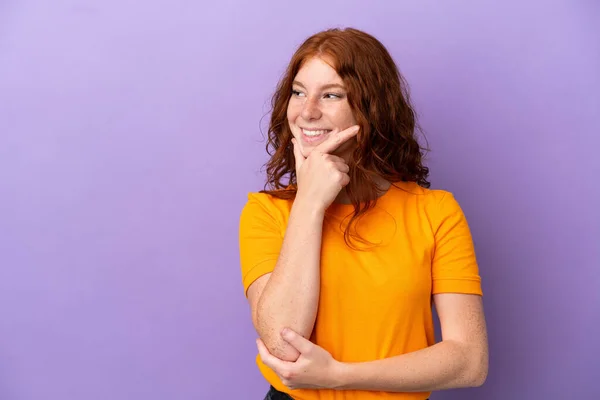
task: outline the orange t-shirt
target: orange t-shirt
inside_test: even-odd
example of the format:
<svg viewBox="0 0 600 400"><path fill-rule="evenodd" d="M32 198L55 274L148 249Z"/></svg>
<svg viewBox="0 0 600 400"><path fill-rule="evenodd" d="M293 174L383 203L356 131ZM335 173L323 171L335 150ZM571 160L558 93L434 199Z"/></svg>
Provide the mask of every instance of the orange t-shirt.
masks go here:
<svg viewBox="0 0 600 400"><path fill-rule="evenodd" d="M344 243L342 220L353 212L353 206L334 203L328 210L324 221L321 254L321 286L318 312L311 340L331 353L336 360L344 362L362 362L388 358L425 348L435 343L432 313L432 295L440 293L462 293L482 295L480 278L471 234L463 212L452 194L446 191L425 189L412 182L396 182L377 201L376 206L360 219L356 228L360 236L377 245L366 251L354 251ZM245 292L258 277L273 271L277 262L293 200L284 200L262 193L250 193L240 219L240 249L242 280ZM291 390L285 387L274 372L263 364L257 355L257 364L265 379L278 390L288 393L298 400L426 399L430 393L402 393L344 390Z"/></svg>

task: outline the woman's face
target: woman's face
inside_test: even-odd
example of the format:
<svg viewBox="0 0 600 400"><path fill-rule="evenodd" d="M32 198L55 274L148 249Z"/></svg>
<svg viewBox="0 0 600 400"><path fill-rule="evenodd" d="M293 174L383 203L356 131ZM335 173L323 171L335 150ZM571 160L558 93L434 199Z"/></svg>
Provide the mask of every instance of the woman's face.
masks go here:
<svg viewBox="0 0 600 400"><path fill-rule="evenodd" d="M320 58L314 57L306 61L300 69L294 79L291 96L287 110L287 118L292 133L300 146L302 154L307 157L315 147L321 143L333 132L341 131L357 124L347 99L347 93L342 80L334 69L327 63ZM352 138L340 146L333 154L343 157L347 160L356 144L356 139Z"/></svg>

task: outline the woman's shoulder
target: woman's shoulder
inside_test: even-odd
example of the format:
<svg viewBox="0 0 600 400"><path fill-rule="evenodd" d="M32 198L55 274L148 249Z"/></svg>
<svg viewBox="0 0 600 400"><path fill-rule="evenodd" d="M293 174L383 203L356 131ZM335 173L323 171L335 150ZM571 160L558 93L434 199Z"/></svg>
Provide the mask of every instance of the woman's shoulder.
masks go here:
<svg viewBox="0 0 600 400"><path fill-rule="evenodd" d="M446 190L440 189L434 189L421 186L416 182L396 182L392 183L392 187L394 187L396 192L402 195L409 197L418 196L422 197L426 201L432 201L440 200L446 196L452 196L452 193Z"/></svg>
<svg viewBox="0 0 600 400"><path fill-rule="evenodd" d="M411 204L428 212L435 212L448 207L455 208L459 206L452 192L444 189L424 187L415 182L396 182L391 185L393 185L396 196L404 197L407 200L409 199L414 201L404 201L403 204Z"/></svg>
<svg viewBox="0 0 600 400"><path fill-rule="evenodd" d="M278 206L292 202L295 193L287 189L280 189L282 190L264 191L248 192L247 195L248 202L258 202L262 204L269 205L273 205Z"/></svg>
<svg viewBox="0 0 600 400"><path fill-rule="evenodd" d="M289 192L284 190L279 191L260 191L247 193L247 199L242 212L261 213L266 213L272 215L276 214L281 215L285 215L289 214L293 200L286 198L286 194L289 198Z"/></svg>

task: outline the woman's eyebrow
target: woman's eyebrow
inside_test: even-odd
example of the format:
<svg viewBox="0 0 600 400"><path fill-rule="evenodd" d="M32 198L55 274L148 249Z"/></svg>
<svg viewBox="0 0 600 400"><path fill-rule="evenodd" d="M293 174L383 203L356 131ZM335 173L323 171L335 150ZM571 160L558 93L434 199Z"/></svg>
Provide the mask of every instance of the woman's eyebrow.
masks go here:
<svg viewBox="0 0 600 400"><path fill-rule="evenodd" d="M344 90L346 90L345 89L344 85L336 83L331 83L333 84L327 84L320 87L321 90L324 90L334 88L338 88ZM306 88L301 82L297 81L293 81L293 84L303 88L306 89Z"/></svg>

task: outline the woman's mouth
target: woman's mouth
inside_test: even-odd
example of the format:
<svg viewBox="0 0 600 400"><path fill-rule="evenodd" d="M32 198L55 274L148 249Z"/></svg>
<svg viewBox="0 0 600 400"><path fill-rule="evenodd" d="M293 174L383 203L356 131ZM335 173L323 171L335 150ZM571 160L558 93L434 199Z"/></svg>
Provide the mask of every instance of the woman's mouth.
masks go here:
<svg viewBox="0 0 600 400"><path fill-rule="evenodd" d="M307 143L311 143L311 144L319 141L323 139L332 130L326 129L306 129L302 128L301 130L302 132L302 136L303 140Z"/></svg>

